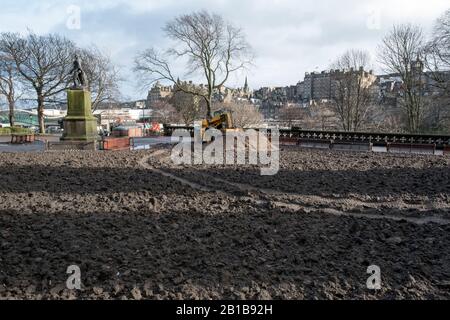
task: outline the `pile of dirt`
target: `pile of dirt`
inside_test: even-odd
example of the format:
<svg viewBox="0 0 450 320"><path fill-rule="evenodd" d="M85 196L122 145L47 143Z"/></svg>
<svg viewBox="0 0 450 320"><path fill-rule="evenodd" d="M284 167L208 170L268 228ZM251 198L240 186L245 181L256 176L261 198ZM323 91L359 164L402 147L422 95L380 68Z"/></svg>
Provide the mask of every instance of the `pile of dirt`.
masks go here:
<svg viewBox="0 0 450 320"><path fill-rule="evenodd" d="M272 177L263 177L256 166L175 166L169 159L169 149L148 151L104 153L100 152L72 152L29 154L0 154L0 299L302 299L399 299L450 298L450 257L448 249L450 242L450 157L333 152L284 148L281 153L280 173ZM67 266L78 265L81 270L82 291L71 291L66 288ZM367 290L367 268L370 264L381 267L381 291Z"/></svg>

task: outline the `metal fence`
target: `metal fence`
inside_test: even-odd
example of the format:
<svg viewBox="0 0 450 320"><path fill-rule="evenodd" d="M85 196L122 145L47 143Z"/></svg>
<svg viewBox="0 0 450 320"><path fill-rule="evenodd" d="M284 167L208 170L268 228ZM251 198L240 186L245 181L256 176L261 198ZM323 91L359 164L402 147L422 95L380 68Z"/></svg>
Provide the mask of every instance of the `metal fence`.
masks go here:
<svg viewBox="0 0 450 320"><path fill-rule="evenodd" d="M435 145L439 147L450 146L450 135L418 134L394 133L360 132L325 131L294 129L279 129L280 139L288 139L292 141L301 141L306 140L311 141L318 140L316 141L349 142L353 142L370 143L376 145L385 145L393 143L415 144L426 145ZM190 126L166 126L163 133L167 136L171 136L176 130L188 130L193 137L194 131L194 127ZM265 129L269 135L271 131L270 129Z"/></svg>

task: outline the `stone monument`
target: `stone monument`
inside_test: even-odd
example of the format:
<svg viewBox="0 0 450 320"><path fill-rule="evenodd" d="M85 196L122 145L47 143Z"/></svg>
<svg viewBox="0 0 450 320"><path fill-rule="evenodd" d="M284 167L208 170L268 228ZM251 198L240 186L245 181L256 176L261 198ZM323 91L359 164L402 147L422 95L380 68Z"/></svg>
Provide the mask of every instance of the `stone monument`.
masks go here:
<svg viewBox="0 0 450 320"><path fill-rule="evenodd" d="M63 121L64 131L61 141L68 145L72 145L76 150L78 145L82 146L91 145L95 148L96 142L98 138L97 125L97 118L93 116L91 105L91 95L87 88L88 88L88 83L86 75L82 68L80 58L76 56L71 73L73 74L73 80L74 84L67 92L68 111L66 116Z"/></svg>

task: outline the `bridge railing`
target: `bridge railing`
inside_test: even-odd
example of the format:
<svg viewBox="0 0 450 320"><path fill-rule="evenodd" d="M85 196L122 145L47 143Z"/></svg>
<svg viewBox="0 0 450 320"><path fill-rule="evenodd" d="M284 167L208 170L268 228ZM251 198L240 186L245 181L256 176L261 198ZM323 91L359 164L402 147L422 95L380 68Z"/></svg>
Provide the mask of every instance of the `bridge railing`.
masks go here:
<svg viewBox="0 0 450 320"><path fill-rule="evenodd" d="M435 145L440 147L445 146L450 146L450 135L422 134L392 133L368 132L354 132L332 131L308 130L294 129L279 129L280 138L298 139L332 141L364 142L383 145L391 143L420 144L425 145L423 144ZM194 126L166 126L164 129L164 135L170 136L177 130L188 130L193 137L194 132ZM272 129L265 129L269 135Z"/></svg>
<svg viewBox="0 0 450 320"><path fill-rule="evenodd" d="M344 141L365 142L377 144L397 143L420 144L434 144L439 146L450 145L450 135L417 134L395 133L360 132L323 131L292 129L282 129L279 136L284 137L304 139L330 140L335 141Z"/></svg>

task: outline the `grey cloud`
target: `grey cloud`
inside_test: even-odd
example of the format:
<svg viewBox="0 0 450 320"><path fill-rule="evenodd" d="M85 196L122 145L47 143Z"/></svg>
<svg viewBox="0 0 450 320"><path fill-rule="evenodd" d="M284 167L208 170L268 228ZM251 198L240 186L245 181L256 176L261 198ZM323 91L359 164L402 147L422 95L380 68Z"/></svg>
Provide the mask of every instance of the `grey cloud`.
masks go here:
<svg viewBox="0 0 450 320"><path fill-rule="evenodd" d="M409 13L405 14L404 8L387 0L370 1L344 0L337 1L313 0L292 1L284 0L237 0L217 1L197 0L173 1L132 0L128 1L114 0L101 1L73 0L56 1L52 0L43 0L29 8L29 1L19 0L13 1L5 0L5 12L16 12L22 6L27 17L34 11L45 12L45 8L57 7L63 14L65 6L72 3L79 4L82 10L82 30L67 30L63 19L59 19L48 31L63 33L81 45L86 46L93 44L110 53L114 61L122 67L124 77L128 80L123 87L125 93L135 98L142 97L143 93L137 91L134 86L134 75L131 71L133 59L137 52L151 46L166 47L168 43L160 29L166 22L176 15L206 8L223 15L227 19L243 28L257 55L256 67L248 73L253 87L268 85L286 85L295 83L303 77L305 71L326 69L334 58L347 49L354 48L373 50L384 34L394 22L408 20L422 23L427 29L440 13L444 4L444 0L428 0L439 5L435 14L430 3L420 4L409 1ZM367 28L368 5L385 10L380 31ZM41 30L41 19L30 16L29 27ZM235 76L233 82L240 85L241 79ZM421 14L421 7L427 8L427 15Z"/></svg>

